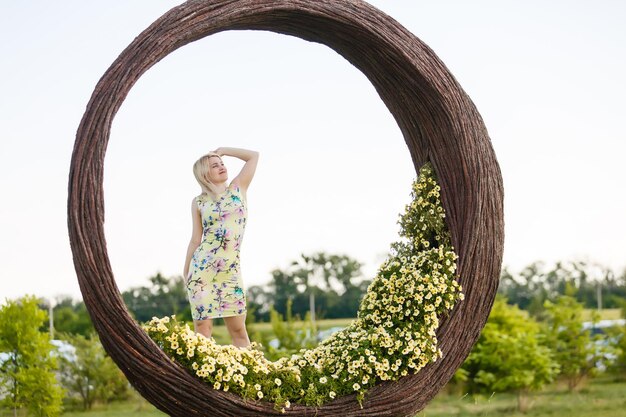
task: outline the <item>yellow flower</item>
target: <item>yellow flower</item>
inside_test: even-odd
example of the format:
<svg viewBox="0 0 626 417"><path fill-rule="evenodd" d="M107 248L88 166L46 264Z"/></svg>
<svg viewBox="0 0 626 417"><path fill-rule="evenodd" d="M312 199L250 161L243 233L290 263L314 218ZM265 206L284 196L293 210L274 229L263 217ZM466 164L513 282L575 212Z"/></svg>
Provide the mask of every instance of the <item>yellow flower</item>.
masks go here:
<svg viewBox="0 0 626 417"><path fill-rule="evenodd" d="M406 215L411 227L405 247L410 250L392 255L382 263L373 281L368 287L356 320L313 350L301 350L299 354L273 362L266 359L260 350L241 351L232 346L219 346L214 340L197 334L186 324L178 324L175 317L159 319L155 317L144 329L171 354L172 350L181 355L187 351L188 357L198 356L197 362L189 363L200 378L209 379L217 389L221 387L225 392L230 387L226 381L232 380L235 387L246 387L243 375L250 374L253 381L282 371L289 372L284 383L286 391L298 391L302 397L306 391L300 387L301 376L327 369L327 373L318 376L319 384L327 384L329 376L339 382L340 375L349 375L342 380L362 395L369 383L375 384L379 380L395 380L408 374L408 368L416 372L442 355L437 346L436 330L439 324L437 314L454 307L455 300L463 300L462 288L454 279L455 265L453 261L458 258L449 243L449 236L443 227L444 214L439 201L439 187L433 177L433 169L425 165L420 171L419 176L412 185L412 203L406 207ZM437 247L430 250L431 242L421 230L433 230ZM254 384L258 399L263 398L262 384ZM279 378L274 378L275 385L280 387L284 382ZM337 393L330 391L329 396L333 400ZM291 405L287 400L281 412ZM401 353L406 360L394 356ZM421 246L420 252L412 251ZM296 386L289 386L293 380Z"/></svg>

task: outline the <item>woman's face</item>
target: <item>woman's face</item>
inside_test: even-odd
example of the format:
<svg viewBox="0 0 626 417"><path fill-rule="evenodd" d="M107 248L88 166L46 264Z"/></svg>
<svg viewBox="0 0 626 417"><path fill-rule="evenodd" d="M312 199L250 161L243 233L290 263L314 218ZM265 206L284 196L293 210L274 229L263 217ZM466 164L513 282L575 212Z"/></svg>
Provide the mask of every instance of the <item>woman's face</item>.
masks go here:
<svg viewBox="0 0 626 417"><path fill-rule="evenodd" d="M214 183L219 183L224 182L228 179L228 175L227 170L221 158L217 157L209 157L209 170L208 172L209 180Z"/></svg>

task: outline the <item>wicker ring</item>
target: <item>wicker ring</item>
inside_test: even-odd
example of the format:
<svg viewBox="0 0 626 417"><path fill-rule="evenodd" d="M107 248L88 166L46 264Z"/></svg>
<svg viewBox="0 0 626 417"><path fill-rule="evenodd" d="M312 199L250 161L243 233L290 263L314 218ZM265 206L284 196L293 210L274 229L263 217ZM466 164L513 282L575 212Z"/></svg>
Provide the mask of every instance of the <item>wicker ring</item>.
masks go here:
<svg viewBox="0 0 626 417"><path fill-rule="evenodd" d="M500 170L484 124L474 105L444 65L428 47L397 22L374 7L360 0L197 0L187 2L169 11L138 36L122 53L98 82L79 126L71 161L68 202L68 224L73 259L84 301L104 347L139 392L158 408L172 416L251 416L279 414L271 403L250 401L228 392L213 390L168 358L130 317L115 282L107 253L104 226L103 164L113 118L131 88L145 71L177 48L220 31L249 29L272 31L327 45L345 58L367 76L399 125L417 171L423 163L430 160L438 176L447 223L458 258L458 271L466 298L441 323L437 334L444 357L415 374L393 382L381 383L370 389L362 410L352 394L317 408L294 405L286 412L290 415L346 416L413 415L424 407L452 376L468 354L484 326L495 297L502 260L504 233L502 180Z"/></svg>

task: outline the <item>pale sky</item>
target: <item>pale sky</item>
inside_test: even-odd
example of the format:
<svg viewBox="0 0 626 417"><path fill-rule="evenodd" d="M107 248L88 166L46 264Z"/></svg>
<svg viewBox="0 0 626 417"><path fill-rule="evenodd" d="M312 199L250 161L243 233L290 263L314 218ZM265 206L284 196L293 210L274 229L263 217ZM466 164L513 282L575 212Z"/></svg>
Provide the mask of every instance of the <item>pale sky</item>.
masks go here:
<svg viewBox="0 0 626 417"><path fill-rule="evenodd" d="M232 31L214 35L179 49L154 66L136 84L116 116L105 160L105 229L109 256L119 289L148 284L147 278L159 272L167 276L181 275L191 231L190 199L200 192L190 167L201 154L224 145L258 150L261 156L256 176L248 192L249 218L241 253L245 286L268 283L272 268L284 268L301 254L320 250L350 255L365 264L364 271L371 278L398 234L397 217L409 200L410 184L416 175L399 128L367 79L339 55L326 46L268 32ZM591 260L621 272L626 266L626 173L624 169L626 97L626 4L622 1L451 1L377 0L371 2L400 22L436 52L473 100L486 123L503 175L505 191L505 265L515 271L534 261ZM173 1L37 1L0 2L0 301L27 294L51 297L64 294L80 297L69 244L66 213L69 166L76 130L96 83L120 52L149 24L179 2ZM242 163L225 158L232 180Z"/></svg>

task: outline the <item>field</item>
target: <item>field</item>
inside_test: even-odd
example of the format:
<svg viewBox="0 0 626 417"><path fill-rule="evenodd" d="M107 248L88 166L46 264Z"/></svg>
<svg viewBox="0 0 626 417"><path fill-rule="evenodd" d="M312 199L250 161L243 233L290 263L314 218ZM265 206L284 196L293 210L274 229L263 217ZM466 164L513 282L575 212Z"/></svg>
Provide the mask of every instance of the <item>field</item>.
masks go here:
<svg viewBox="0 0 626 417"><path fill-rule="evenodd" d="M254 323L247 329L252 341L257 340L259 335L269 339L273 338L271 324L269 323ZM231 342L226 328L221 320L216 322L214 328L213 335L217 343L222 344L227 344ZM320 330L324 330L333 327L346 327L353 319L330 319L328 320L321 320L317 322L318 328ZM600 315L600 319L619 319L621 315L620 309L602 309ZM594 310L586 309L583 313L584 320L591 320L591 315ZM296 326L301 328L304 324L300 322L295 322ZM255 333L259 333L255 339Z"/></svg>
<svg viewBox="0 0 626 417"><path fill-rule="evenodd" d="M482 416L535 417L563 416L572 417L594 416L599 417L626 417L626 399L623 395L626 390L626 382L617 382L605 377L589 381L584 387L577 392L569 393L564 386L554 385L532 397L532 408L525 414L516 411L516 398L514 394L495 394L491 396L473 396L457 394L440 393L429 405L426 409L416 415L416 417L447 417L451 416L464 417ZM68 417L156 417L165 415L137 396L131 401L109 405L108 408L99 407L91 412L68 412L62 415ZM0 412L0 416L9 416Z"/></svg>
<svg viewBox="0 0 626 417"><path fill-rule="evenodd" d="M606 377L590 381L577 392L568 392L566 386L553 385L540 392L534 394L531 400L531 408L526 414L516 411L517 400L515 394L495 394L491 396L483 396L455 395L441 393L416 417L433 417L454 416L461 417L480 416L537 417L557 416L578 417L588 416L603 417L626 417L626 399L623 394L626 390L626 382L618 382Z"/></svg>
<svg viewBox="0 0 626 417"><path fill-rule="evenodd" d="M252 341L257 340L259 335L269 339L273 338L271 324L269 323L254 323L247 329ZM221 320L216 322L214 328L213 335L218 344L223 344L230 343L230 338L226 328ZM332 327L346 327L353 319L330 319L328 320L321 320L317 322L318 328L320 330L328 329ZM603 309L600 314L601 319L619 319L621 313L620 309ZM592 312L596 310L587 309L583 313L584 320L590 320ZM301 328L304 324L300 322L295 322L296 326ZM255 339L255 333L258 332L258 334Z"/></svg>
<svg viewBox="0 0 626 417"><path fill-rule="evenodd" d="M587 381L577 392L568 392L565 386L555 384L532 396L530 410L525 414L516 411L517 400L515 394L510 393L487 396L473 396L462 393L452 393L443 391L423 410L415 417L431 417L456 416L460 417L481 416L495 416L530 417L557 416L580 417L593 415L599 417L626 417L626 399L623 394L626 390L626 382L612 380L608 375ZM133 391L133 396L129 401L111 404L107 406L98 405L90 412L68 411L62 415L69 417L149 417L166 416ZM261 335L267 339L273 337L271 323L253 323L248 329L252 340L256 340ZM353 319L338 319L334 320L319 320L318 330L347 326ZM214 337L219 344L231 343L225 325L216 322L214 329ZM620 309L609 309L601 311L601 319L616 319L620 317ZM0 417L14 416L12 411L0 409ZM592 310L585 310L585 319L590 319ZM296 328L302 327L303 323L295 322ZM23 412L17 416L25 416Z"/></svg>
<svg viewBox="0 0 626 417"><path fill-rule="evenodd" d="M600 319L605 320L613 320L621 318L621 311L618 307L614 309L605 309L601 310L600 315ZM585 309L583 313L583 319L587 321L587 320L591 320L591 314L597 310Z"/></svg>
<svg viewBox="0 0 626 417"><path fill-rule="evenodd" d="M260 341L260 336L269 339L273 338L271 323L267 322L263 323L254 323L247 328L251 341ZM334 327L345 327L351 323L354 319L349 318L347 319L333 319L321 320L317 322L318 330L325 330ZM231 341L226 328L223 324L217 324L220 322L217 322L213 329L213 336L218 344L226 344L231 343ZM302 328L305 323L299 322L295 322L294 324L296 328Z"/></svg>

